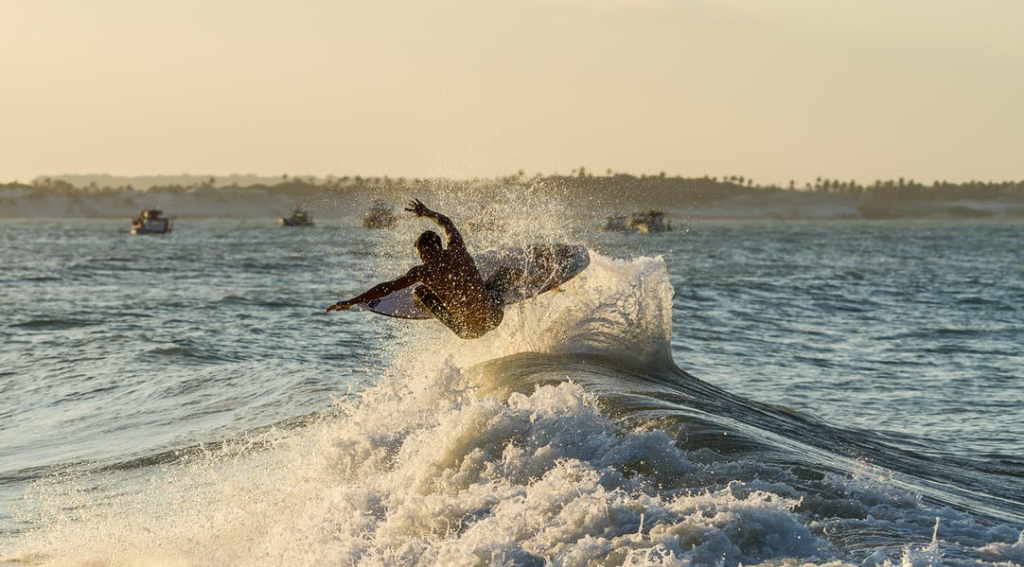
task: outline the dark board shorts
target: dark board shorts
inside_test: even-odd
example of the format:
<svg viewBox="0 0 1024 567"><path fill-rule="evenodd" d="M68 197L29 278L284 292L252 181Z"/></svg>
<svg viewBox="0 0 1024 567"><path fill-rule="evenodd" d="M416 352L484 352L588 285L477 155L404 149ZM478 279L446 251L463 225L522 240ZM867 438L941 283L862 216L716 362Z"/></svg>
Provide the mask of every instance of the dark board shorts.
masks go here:
<svg viewBox="0 0 1024 567"><path fill-rule="evenodd" d="M485 329L469 329L464 327L436 295L426 285L420 285L413 291L417 300L440 321L452 330L461 338L466 339L477 338L498 326L502 322L504 311L505 296L513 282L513 269L505 267L500 269L485 282L485 287L491 299L491 305L487 306L491 313L491 317Z"/></svg>

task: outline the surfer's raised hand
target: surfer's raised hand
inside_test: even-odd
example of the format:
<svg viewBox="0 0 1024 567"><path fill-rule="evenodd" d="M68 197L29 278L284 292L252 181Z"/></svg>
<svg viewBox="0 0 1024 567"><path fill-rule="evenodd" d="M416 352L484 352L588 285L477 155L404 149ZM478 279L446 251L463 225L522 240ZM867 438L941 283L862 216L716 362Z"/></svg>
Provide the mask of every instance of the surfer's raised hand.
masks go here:
<svg viewBox="0 0 1024 567"><path fill-rule="evenodd" d="M413 199L405 209L406 211L411 212L417 216L420 217L428 215L431 211L418 199Z"/></svg>

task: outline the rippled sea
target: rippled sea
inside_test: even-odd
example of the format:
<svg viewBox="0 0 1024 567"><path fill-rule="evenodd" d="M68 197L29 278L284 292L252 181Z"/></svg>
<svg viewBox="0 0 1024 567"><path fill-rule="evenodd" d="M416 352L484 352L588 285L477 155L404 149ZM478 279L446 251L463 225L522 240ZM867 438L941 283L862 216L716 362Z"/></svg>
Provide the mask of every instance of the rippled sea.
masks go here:
<svg viewBox="0 0 1024 567"><path fill-rule="evenodd" d="M462 342L432 321L402 321L356 312L325 314L323 309L415 264L411 241L428 223L409 219L394 230L366 230L354 218L288 230L265 220L180 220L170 236L129 236L126 222L110 220L0 220L0 490L0 563L79 565L742 565L763 564L1024 565L1024 223L679 221L669 234L597 233L598 222L518 219L513 214L465 235L474 249L563 241L587 245L592 266L558 290L510 307L501 329L479 340Z"/></svg>

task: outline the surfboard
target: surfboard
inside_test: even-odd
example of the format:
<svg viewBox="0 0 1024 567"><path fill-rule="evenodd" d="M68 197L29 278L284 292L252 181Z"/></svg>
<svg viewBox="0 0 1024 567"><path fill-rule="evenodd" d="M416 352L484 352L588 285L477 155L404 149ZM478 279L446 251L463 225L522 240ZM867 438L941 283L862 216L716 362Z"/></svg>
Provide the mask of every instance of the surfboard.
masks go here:
<svg viewBox="0 0 1024 567"><path fill-rule="evenodd" d="M564 244L545 244L494 250L472 255L477 267L485 281L499 269L505 267L518 268L523 275L511 285L505 296L505 305L530 298L558 287L576 276L588 266L590 261L589 254L584 246ZM413 295L414 285L379 299L357 305L352 308L392 317L412 319L430 319L434 316L419 304Z"/></svg>

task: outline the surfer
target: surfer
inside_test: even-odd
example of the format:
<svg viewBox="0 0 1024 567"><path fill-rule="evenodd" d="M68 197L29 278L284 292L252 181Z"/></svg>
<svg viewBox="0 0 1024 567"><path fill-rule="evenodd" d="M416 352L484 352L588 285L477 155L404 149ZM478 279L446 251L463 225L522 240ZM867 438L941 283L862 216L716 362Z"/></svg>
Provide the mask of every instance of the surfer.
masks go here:
<svg viewBox="0 0 1024 567"><path fill-rule="evenodd" d="M478 338L497 327L503 319L504 295L513 282L516 270L509 268L501 269L485 282L466 247L462 236L448 217L429 209L417 199L410 202L405 210L434 221L443 229L447 239L447 248L443 247L441 236L432 230L424 231L414 243L423 264L411 268L404 276L378 284L360 295L327 307L327 312L347 310L355 305L383 298L398 290L418 284L413 293L419 303L462 339Z"/></svg>

